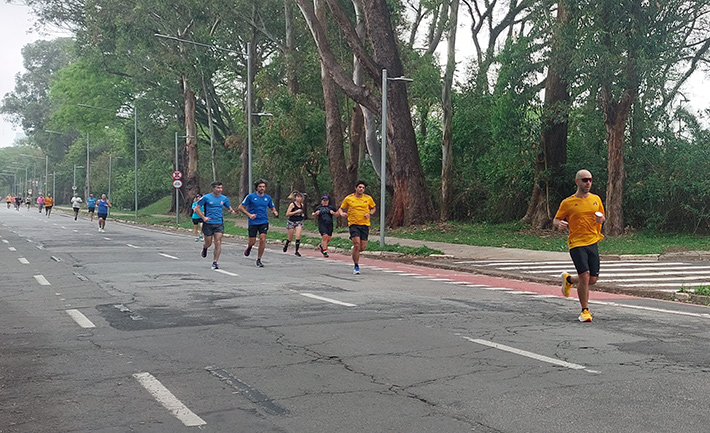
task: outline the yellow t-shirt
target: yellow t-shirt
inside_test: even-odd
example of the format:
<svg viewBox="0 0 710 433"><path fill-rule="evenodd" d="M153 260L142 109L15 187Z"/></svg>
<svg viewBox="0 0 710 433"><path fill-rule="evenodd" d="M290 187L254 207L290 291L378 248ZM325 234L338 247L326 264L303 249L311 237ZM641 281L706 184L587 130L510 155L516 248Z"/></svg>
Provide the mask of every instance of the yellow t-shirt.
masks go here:
<svg viewBox="0 0 710 433"><path fill-rule="evenodd" d="M375 208L375 203L371 196L364 194L359 198L355 197L354 193L347 196L343 201L340 207L348 212L348 225L361 225L370 226L370 218L365 218L365 215L369 213L371 209Z"/></svg>
<svg viewBox="0 0 710 433"><path fill-rule="evenodd" d="M53 198L49 197L45 198L45 207L53 207Z"/></svg>
<svg viewBox="0 0 710 433"><path fill-rule="evenodd" d="M604 209L600 197L594 194L589 194L588 198L578 198L573 195L562 201L555 217L556 219L568 221L569 226L568 247L571 249L577 247L591 245L600 241L604 237L601 233L601 224L597 223L595 219L595 212L600 212L604 215Z"/></svg>

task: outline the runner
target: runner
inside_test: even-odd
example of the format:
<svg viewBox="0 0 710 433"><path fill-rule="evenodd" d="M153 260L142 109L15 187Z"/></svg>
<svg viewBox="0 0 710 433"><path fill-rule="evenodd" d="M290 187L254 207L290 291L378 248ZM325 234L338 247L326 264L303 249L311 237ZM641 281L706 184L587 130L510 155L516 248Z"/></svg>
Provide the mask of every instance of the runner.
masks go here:
<svg viewBox="0 0 710 433"><path fill-rule="evenodd" d="M198 193L195 197L193 201L192 207L193 211L192 217L193 227L193 234L195 237L195 242L198 242L204 239L203 234L199 231L202 220L198 214L194 210L197 205L197 202L201 199L202 195ZM200 210L204 211L204 207L200 205Z"/></svg>
<svg viewBox="0 0 710 433"><path fill-rule="evenodd" d="M283 252L287 252L289 245L292 241L295 233L296 240L295 245L295 255L301 257L299 251L301 239L301 234L303 227L303 222L305 211L305 206L303 203L303 194L295 190L292 194L294 200L289 206L286 212L286 216L288 217L287 226L287 239L283 248Z"/></svg>
<svg viewBox="0 0 710 433"><path fill-rule="evenodd" d="M7 209L10 209L11 205L11 204L13 201L13 200L12 196L8 194L6 197L7 207Z"/></svg>
<svg viewBox="0 0 710 433"><path fill-rule="evenodd" d="M75 191L73 198L71 198L70 202L71 202L74 213L74 218L75 222L77 220L79 211L81 206L82 200Z"/></svg>
<svg viewBox="0 0 710 433"><path fill-rule="evenodd" d="M88 212L90 217L90 221L93 221L96 203L97 201L93 194L89 194L89 198L87 198L87 204Z"/></svg>
<svg viewBox="0 0 710 433"><path fill-rule="evenodd" d="M335 209L330 203L328 196L323 196L320 204L313 213L313 216L317 217L318 224L318 228L322 238L319 248L324 257L329 257L327 250L329 241L331 240L333 232L333 217L336 213Z"/></svg>
<svg viewBox="0 0 710 433"><path fill-rule="evenodd" d="M97 207L98 207L97 211L98 223L99 227L98 231L102 233L105 232L105 228L106 220L108 216L109 208L112 207L110 202L107 198L106 194L102 194L101 199L97 201Z"/></svg>
<svg viewBox="0 0 710 433"><path fill-rule="evenodd" d="M269 223L267 209L270 209L274 216L278 218L278 213L270 196L265 193L266 187L266 181L262 180L258 180L254 184L256 191L246 196L240 205L238 209L249 218L248 227L248 245L244 253L245 256L249 256L252 248L256 242L257 232L259 236L258 256L256 262L256 267L263 267L261 259L265 249L267 233L269 228Z"/></svg>
<svg viewBox="0 0 710 433"><path fill-rule="evenodd" d="M28 195L25 199L25 203L27 207L28 212L29 211L31 207L32 198Z"/></svg>
<svg viewBox="0 0 710 433"><path fill-rule="evenodd" d="M16 211L19 211L22 203L22 199L20 196L16 196L14 200L15 202L15 207Z"/></svg>
<svg viewBox="0 0 710 433"><path fill-rule="evenodd" d="M45 199L45 204L44 202L46 217L50 218L54 200L51 194L47 194L47 196Z"/></svg>
<svg viewBox="0 0 710 433"><path fill-rule="evenodd" d="M231 206L230 200L226 196L222 195L223 190L223 186L222 182L214 181L211 185L212 192L201 197L193 208L193 211L203 220L202 231L204 235L204 242L201 255L204 259L207 255L207 251L214 241L215 248L213 254L213 258L212 269L216 270L219 269L218 261L221 254L221 247L224 230L223 208L227 208L232 214L237 213Z"/></svg>
<svg viewBox="0 0 710 433"><path fill-rule="evenodd" d="M39 210L40 215L41 214L43 210L45 202L45 198L44 198L43 194L39 194L38 199L37 197L37 202Z"/></svg>
<svg viewBox="0 0 710 433"><path fill-rule="evenodd" d="M360 253L366 249L370 225L370 218L376 211L374 201L371 196L365 194L366 183L360 179L356 183L355 192L347 196L343 201L337 212L338 216L347 217L349 226L350 238L353 243L352 254L352 258L354 265L353 274L360 275L359 261Z"/></svg>
<svg viewBox="0 0 710 433"><path fill-rule="evenodd" d="M569 230L568 241L569 252L578 275L573 276L566 272L562 273L562 292L565 297L569 297L572 285L577 285L577 292L582 311L578 319L582 322L592 322L592 316L588 309L589 287L597 282L600 268L600 260L597 243L605 237L601 234L601 228L606 219L602 202L599 196L590 192L592 184L592 174L587 170L579 170L576 175L575 180L577 187L576 193L562 201L553 221L553 225L560 230Z"/></svg>

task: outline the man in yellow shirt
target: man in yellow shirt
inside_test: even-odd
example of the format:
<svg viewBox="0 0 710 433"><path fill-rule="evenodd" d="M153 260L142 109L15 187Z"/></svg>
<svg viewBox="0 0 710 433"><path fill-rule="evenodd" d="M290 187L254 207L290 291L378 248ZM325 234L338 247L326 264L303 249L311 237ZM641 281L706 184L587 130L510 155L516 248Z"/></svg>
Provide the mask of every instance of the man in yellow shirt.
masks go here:
<svg viewBox="0 0 710 433"><path fill-rule="evenodd" d="M569 251L578 275L573 276L566 272L562 274L562 289L564 297L569 297L571 287L576 284L579 299L582 309L579 320L583 322L592 322L592 316L588 309L589 287L597 282L600 268L600 259L598 249L598 242L604 237L601 233L601 227L605 220L604 208L600 197L590 192L593 179L589 170L578 170L575 179L577 189L576 193L562 201L553 221L553 225L560 230L569 230L568 241Z"/></svg>
<svg viewBox="0 0 710 433"><path fill-rule="evenodd" d="M355 192L347 196L343 201L337 212L337 216L348 218L350 237L353 243L352 256L354 267L353 274L360 275L359 261L360 253L366 249L369 234L370 218L376 211L374 201L371 196L365 194L366 183L361 180L357 180L355 188Z"/></svg>

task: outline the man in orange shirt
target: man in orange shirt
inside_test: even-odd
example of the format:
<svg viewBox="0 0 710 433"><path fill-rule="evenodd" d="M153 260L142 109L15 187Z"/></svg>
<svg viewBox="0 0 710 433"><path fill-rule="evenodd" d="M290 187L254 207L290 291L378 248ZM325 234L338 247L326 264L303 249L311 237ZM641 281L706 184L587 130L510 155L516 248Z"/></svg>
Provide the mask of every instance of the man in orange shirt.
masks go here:
<svg viewBox="0 0 710 433"><path fill-rule="evenodd" d="M350 238L353 242L352 255L354 266L353 274L360 275L359 262L360 253L366 249L369 234L370 218L376 211L374 201L371 196L364 193L367 184L363 181L359 179L356 183L355 192L347 196L343 201L337 212L338 216L347 217L349 226Z"/></svg>
<svg viewBox="0 0 710 433"><path fill-rule="evenodd" d="M54 200L51 195L52 194L47 194L47 196L45 199L45 212L47 217L50 218Z"/></svg>
<svg viewBox="0 0 710 433"><path fill-rule="evenodd" d="M583 322L592 322L592 316L588 309L589 291L589 286L595 284L598 279L600 267L600 259L598 249L598 242L604 237L601 233L601 227L605 220L604 208L600 197L590 192L593 179L589 170L578 170L575 179L577 189L576 193L562 201L553 221L553 225L560 230L569 229L568 243L569 251L578 275L573 276L566 272L562 274L562 289L564 297L569 297L571 287L576 284L578 296L582 309L579 320Z"/></svg>

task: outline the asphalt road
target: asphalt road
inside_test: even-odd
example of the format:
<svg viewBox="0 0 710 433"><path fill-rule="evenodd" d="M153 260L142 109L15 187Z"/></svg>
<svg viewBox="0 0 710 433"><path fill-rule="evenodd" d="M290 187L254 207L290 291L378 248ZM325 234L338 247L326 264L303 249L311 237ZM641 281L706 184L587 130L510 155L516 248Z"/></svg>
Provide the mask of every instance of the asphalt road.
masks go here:
<svg viewBox="0 0 710 433"><path fill-rule="evenodd" d="M368 259L361 261L362 275L353 275L349 257L335 253L327 260L309 248L301 258L269 247L264 257L265 268L254 267L254 257L243 257L244 242L225 243L220 263L222 272L210 270L211 256L203 260L192 236L107 222L106 233L98 233L96 224L55 213L50 220L35 211L6 210L0 207L0 432L303 432L615 432L707 432L710 416L707 412L710 308L596 292L592 294L593 323L578 323L578 302L560 297L558 286Z"/></svg>

